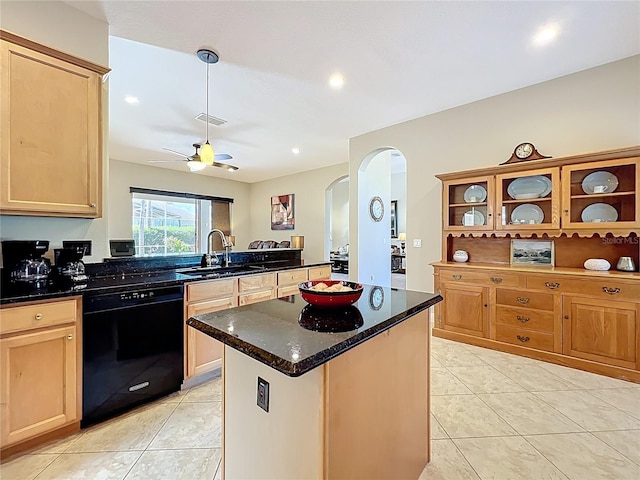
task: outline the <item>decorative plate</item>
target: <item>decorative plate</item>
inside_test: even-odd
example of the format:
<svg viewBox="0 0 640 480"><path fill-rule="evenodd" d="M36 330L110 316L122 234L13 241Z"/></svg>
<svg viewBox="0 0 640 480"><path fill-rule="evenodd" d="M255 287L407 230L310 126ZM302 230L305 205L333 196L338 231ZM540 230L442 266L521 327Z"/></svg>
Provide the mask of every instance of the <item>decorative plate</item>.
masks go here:
<svg viewBox="0 0 640 480"><path fill-rule="evenodd" d="M462 226L476 226L485 225L485 218L483 214L479 211L474 209L475 210L470 210L464 213L462 220Z"/></svg>
<svg viewBox="0 0 640 480"><path fill-rule="evenodd" d="M588 206L581 212L581 218L583 222L615 222L618 218L618 211L612 206L605 203L596 203Z"/></svg>
<svg viewBox="0 0 640 480"><path fill-rule="evenodd" d="M472 185L466 189L464 193L464 199L466 203L475 203L484 202L487 196L487 192L485 188L480 185Z"/></svg>
<svg viewBox="0 0 640 480"><path fill-rule="evenodd" d="M615 191L618 185L618 178L612 173L605 171L596 171L586 176L582 183L582 189L587 194L596 194L611 193Z"/></svg>
<svg viewBox="0 0 640 480"><path fill-rule="evenodd" d="M511 214L511 220L513 224L540 224L544 219L544 214L541 208L534 204L522 204L515 208Z"/></svg>
<svg viewBox="0 0 640 480"><path fill-rule="evenodd" d="M550 179L545 176L537 175L538 176L533 176L518 178L512 181L507 188L507 192L512 199L518 199L518 195L524 195L530 198L530 195L537 194L537 198L545 197L552 191L552 184Z"/></svg>

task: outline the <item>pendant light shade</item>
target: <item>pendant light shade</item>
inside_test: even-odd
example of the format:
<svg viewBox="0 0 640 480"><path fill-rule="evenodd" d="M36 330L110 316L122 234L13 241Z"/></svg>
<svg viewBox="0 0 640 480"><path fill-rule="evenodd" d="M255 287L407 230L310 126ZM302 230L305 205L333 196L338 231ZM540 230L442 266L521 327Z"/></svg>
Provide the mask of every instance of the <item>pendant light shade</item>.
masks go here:
<svg viewBox="0 0 640 480"><path fill-rule="evenodd" d="M213 165L215 156L215 153L212 146L211 146L208 141L201 147L200 154L200 160L203 165Z"/></svg>
<svg viewBox="0 0 640 480"><path fill-rule="evenodd" d="M202 170L206 167L206 164L199 160L189 160L187 163L190 172L194 172Z"/></svg>
<svg viewBox="0 0 640 480"><path fill-rule="evenodd" d="M218 62L219 56L214 52L208 49L199 49L197 53L198 58L207 64L206 73L206 118L205 122L206 126L206 141L202 146L200 152L200 162L204 165L213 165L214 163L215 153L209 141L208 135L209 101L209 65Z"/></svg>

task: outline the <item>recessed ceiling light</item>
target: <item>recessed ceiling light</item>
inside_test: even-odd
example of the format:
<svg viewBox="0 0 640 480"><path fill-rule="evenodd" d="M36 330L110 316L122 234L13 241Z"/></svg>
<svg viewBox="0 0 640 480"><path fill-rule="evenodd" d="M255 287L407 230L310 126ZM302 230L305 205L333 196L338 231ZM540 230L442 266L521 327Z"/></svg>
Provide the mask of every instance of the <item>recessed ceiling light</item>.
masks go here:
<svg viewBox="0 0 640 480"><path fill-rule="evenodd" d="M295 147L293 148L292 149L292 153L296 155L300 153L300 149L296 147Z"/></svg>
<svg viewBox="0 0 640 480"><path fill-rule="evenodd" d="M532 39L532 43L537 46L543 46L548 44L554 40L558 36L560 29L559 25L556 23L551 23L544 26L534 35Z"/></svg>
<svg viewBox="0 0 640 480"><path fill-rule="evenodd" d="M334 89L341 89L344 85L344 78L342 74L338 73L334 73L329 79L329 85Z"/></svg>
<svg viewBox="0 0 640 480"><path fill-rule="evenodd" d="M127 103L131 104L135 104L139 103L139 99L137 97L129 95L128 95L124 98Z"/></svg>

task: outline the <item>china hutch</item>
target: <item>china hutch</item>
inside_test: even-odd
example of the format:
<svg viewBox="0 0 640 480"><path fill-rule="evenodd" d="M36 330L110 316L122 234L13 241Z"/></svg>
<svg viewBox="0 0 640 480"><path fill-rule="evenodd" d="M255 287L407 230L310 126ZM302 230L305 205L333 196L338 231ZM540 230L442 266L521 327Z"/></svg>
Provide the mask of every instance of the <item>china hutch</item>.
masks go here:
<svg viewBox="0 0 640 480"><path fill-rule="evenodd" d="M434 264L435 287L445 298L435 309L434 336L445 338L551 362L640 383L640 239L640 146L579 155L514 162L492 167L438 175L443 187L442 260ZM606 260L612 266L608 271L585 270L584 261L594 258ZM469 261L460 263L453 261L456 250L466 250ZM626 257L623 271L615 269L621 257Z"/></svg>

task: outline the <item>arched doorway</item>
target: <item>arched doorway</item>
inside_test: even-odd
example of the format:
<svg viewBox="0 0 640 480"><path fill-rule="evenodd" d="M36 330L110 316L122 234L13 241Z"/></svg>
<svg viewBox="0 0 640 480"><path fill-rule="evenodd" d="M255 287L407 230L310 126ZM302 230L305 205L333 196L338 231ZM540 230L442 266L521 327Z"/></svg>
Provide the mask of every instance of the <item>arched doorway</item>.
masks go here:
<svg viewBox="0 0 640 480"><path fill-rule="evenodd" d="M348 254L349 236L349 176L342 176L331 183L325 190L325 228L324 243L325 259L330 259L331 252L340 252ZM348 274L348 266L342 261L340 271L343 275L338 277L346 279Z"/></svg>
<svg viewBox="0 0 640 480"><path fill-rule="evenodd" d="M404 288L406 281L399 285L397 281L392 284L393 274L392 249L394 245L402 252L400 233L404 233L406 243L406 212L407 206L406 197L406 160L403 154L393 147L385 147L376 150L365 156L357 171L358 193L358 282ZM401 268L395 267L396 274L403 275L408 264L401 256ZM375 204L379 200L383 203L382 215L375 215Z"/></svg>

